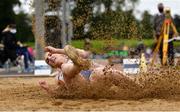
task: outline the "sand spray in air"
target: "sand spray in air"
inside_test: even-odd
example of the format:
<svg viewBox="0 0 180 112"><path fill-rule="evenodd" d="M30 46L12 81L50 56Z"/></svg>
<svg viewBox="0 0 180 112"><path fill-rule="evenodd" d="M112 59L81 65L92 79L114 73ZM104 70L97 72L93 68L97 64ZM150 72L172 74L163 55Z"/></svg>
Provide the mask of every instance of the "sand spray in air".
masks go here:
<svg viewBox="0 0 180 112"><path fill-rule="evenodd" d="M139 74L134 77L134 80L129 80L125 78L122 78L121 75L117 75L111 74L111 72L105 73L107 74L102 76L96 77L97 79L98 80L91 83L83 81L78 81L75 79L68 89L61 87L57 90L55 95L53 95L57 98L93 98L97 99L101 98L116 99L131 99L152 98L167 98L174 97L180 94L180 70L178 70L174 67L166 67L162 68L150 68L147 73L143 73Z"/></svg>

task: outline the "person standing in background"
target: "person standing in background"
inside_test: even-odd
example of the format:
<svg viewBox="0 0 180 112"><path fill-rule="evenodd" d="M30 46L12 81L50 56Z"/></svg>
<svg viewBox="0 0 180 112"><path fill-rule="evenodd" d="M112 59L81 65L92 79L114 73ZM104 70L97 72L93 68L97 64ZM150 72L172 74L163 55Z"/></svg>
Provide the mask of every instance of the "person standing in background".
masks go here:
<svg viewBox="0 0 180 112"><path fill-rule="evenodd" d="M157 14L156 15L154 19L154 24L153 28L155 32L155 38L156 36L155 40L155 44L156 46L162 32L163 24L166 18L166 15L164 11L164 5L161 3L159 3L157 7L158 7L158 9L159 13ZM169 63L167 64L171 65L174 65L174 50L173 41L172 41L168 43L168 61ZM163 39L160 44L159 53L160 58L161 62L162 65L163 53ZM172 38L174 33L170 25L169 34L169 39L171 39Z"/></svg>
<svg viewBox="0 0 180 112"><path fill-rule="evenodd" d="M14 63L17 57L17 55L16 50L18 46L17 44L17 40L15 36L16 32L16 26L15 24L11 24L7 26L2 32L2 42L4 46L4 50L5 58L7 58L3 60L4 62L8 59L12 60L10 61Z"/></svg>

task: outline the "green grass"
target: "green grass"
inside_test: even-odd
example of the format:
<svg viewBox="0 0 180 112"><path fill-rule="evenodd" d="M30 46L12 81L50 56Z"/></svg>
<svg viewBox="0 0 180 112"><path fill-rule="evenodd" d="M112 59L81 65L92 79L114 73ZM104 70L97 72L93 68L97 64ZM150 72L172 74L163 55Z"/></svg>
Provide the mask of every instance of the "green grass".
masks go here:
<svg viewBox="0 0 180 112"><path fill-rule="evenodd" d="M144 43L146 47L148 47L152 48L153 44L154 44L154 40L152 39L144 39L140 41L141 40L135 39L119 39L121 40L114 39L112 43L114 44L111 44L115 47L118 47L122 45L123 44L131 48L135 47L141 42L143 42ZM103 48L107 46L107 42L109 45L111 41L109 41L109 43L105 40L91 40L92 46L92 50L96 52L96 53L100 53L107 52L102 50L104 50ZM82 40L74 40L70 43L74 46L78 48L83 48L84 44L84 41ZM174 46L176 47L180 47L180 41L176 41L175 43L174 41Z"/></svg>
<svg viewBox="0 0 180 112"><path fill-rule="evenodd" d="M118 39L120 40L115 39L111 41L103 40L91 40L92 46L91 50L92 50L97 53L100 53L107 52L102 49L108 46L108 44L113 44L111 45L117 48L123 44L129 47L135 47L139 44L138 43L142 42L148 47L152 47L152 46L154 42L154 40L152 39L144 39L141 41L137 39ZM71 45L75 46L74 47L83 49L84 45L84 40L73 40L71 43ZM33 42L27 42L26 44L34 48L35 48L35 43ZM180 48L180 41L175 41L177 42L174 42L175 47L179 46Z"/></svg>
<svg viewBox="0 0 180 112"><path fill-rule="evenodd" d="M107 47L110 43L113 47L118 48L118 47L123 45L123 44L129 47L136 47L140 42L139 40L135 39L123 39L119 40L115 39L111 41L105 40L91 40L92 45L92 49L94 52L101 53L105 52L103 48ZM84 41L82 40L73 40L71 43L72 45L78 48L83 48L84 44ZM153 40L151 39L147 39L142 41L145 45L149 47L153 45Z"/></svg>
<svg viewBox="0 0 180 112"><path fill-rule="evenodd" d="M113 44L118 45L120 45L124 43L126 45L130 47L135 47L140 41L136 39L125 39L117 40L116 39L112 40L113 42ZM107 46L105 45L106 43L106 41L104 40L91 40L93 47L98 48L103 46ZM73 40L71 44L76 47L81 48L83 48L83 40ZM147 40L142 40L143 43L147 46L151 46L153 44L153 40L151 39L145 39Z"/></svg>
<svg viewBox="0 0 180 112"><path fill-rule="evenodd" d="M91 43L92 43L92 47L91 50L95 51L93 52L101 53L103 49L105 46L104 41L100 40L92 40ZM74 40L71 42L71 46L72 45L77 48L83 49L84 47L84 40Z"/></svg>
<svg viewBox="0 0 180 112"><path fill-rule="evenodd" d="M23 44L25 44L33 48L35 48L35 42L26 42Z"/></svg>
<svg viewBox="0 0 180 112"><path fill-rule="evenodd" d="M180 41L175 41L174 44L175 47L180 47Z"/></svg>

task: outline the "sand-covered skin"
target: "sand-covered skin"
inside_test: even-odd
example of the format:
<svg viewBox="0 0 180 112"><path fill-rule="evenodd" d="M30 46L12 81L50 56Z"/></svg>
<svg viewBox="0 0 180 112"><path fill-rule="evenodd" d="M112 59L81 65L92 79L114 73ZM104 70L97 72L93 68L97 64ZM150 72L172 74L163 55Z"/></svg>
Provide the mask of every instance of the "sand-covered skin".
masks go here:
<svg viewBox="0 0 180 112"><path fill-rule="evenodd" d="M74 85L71 90L67 90L59 89L57 94L55 96L50 96L43 90L39 87L38 82L40 80L45 80L52 84L53 84L54 78L50 77L43 77L35 78L31 77L21 78L0 78L0 110L28 110L32 111L37 110L44 110L48 111L53 110L180 110L180 75L178 70L165 68L161 70L159 69L154 70L154 72L147 74L142 74L135 78L135 82L141 84L141 86L135 86L133 82L128 82L118 77L114 78L107 76L99 78L99 81L91 85L87 85L85 82L80 85L82 86Z"/></svg>

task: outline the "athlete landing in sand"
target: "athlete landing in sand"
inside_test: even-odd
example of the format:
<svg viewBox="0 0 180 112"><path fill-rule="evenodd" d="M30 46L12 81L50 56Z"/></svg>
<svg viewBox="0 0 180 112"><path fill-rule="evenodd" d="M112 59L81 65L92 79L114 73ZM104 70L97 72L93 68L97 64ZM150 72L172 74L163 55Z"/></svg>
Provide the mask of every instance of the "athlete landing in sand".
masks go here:
<svg viewBox="0 0 180 112"><path fill-rule="evenodd" d="M69 45L67 45L63 48L65 49L59 49L49 46L45 47L45 52L46 52L45 56L45 60L47 64L48 64L54 68L57 68L58 72L55 73L57 82L56 84L58 88L60 86L58 85L63 85L68 88L68 84L69 86L71 84L73 79L77 80L78 81L89 81L90 83L94 81L96 81L96 76L104 75L106 70L106 74L110 73L114 75L117 75L121 77L126 80L132 81L134 80L121 72L123 71L116 70L112 68L108 68L107 70L107 66L102 65L95 63L88 59L87 59L90 53L90 52L79 49L77 49ZM46 81L39 81L40 86L44 89L49 93L51 93L53 92L53 88L50 88Z"/></svg>

